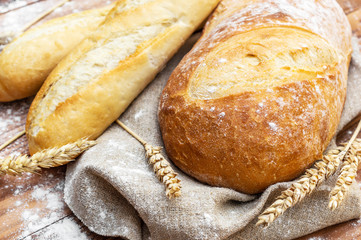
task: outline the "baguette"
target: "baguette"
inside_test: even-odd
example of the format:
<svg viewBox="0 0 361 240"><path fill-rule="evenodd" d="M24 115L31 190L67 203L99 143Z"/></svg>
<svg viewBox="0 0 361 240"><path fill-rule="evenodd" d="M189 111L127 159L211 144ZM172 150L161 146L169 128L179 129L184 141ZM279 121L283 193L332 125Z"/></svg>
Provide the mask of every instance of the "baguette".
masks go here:
<svg viewBox="0 0 361 240"><path fill-rule="evenodd" d="M119 1L115 7L111 10L103 24L92 34L78 45L67 57L63 59L49 76L33 101L27 118L26 131L31 154L50 147L60 146L84 137L95 139L123 112L132 101L147 85L163 67L184 42L218 4L218 0L196 0L188 1L166 0L143 0L135 2L139 5L129 7L129 11L122 11L123 8L128 6L126 1Z"/></svg>
<svg viewBox="0 0 361 240"><path fill-rule="evenodd" d="M7 102L35 95L49 74L60 61L65 56L90 33L95 30L100 23L103 22L109 11L115 4L110 5L102 8L80 12L51 20L22 34L4 48L0 55L0 102Z"/></svg>
<svg viewBox="0 0 361 240"><path fill-rule="evenodd" d="M299 175L316 160L320 158L335 133L345 100L348 71L351 53L351 28L343 11L335 0L307 0L303 1L291 0L223 0L207 24L202 37L174 71L162 93L159 109L159 120L164 143L168 155L179 168L201 181L215 186L228 187L246 193L253 194L261 192L274 183L293 179Z"/></svg>

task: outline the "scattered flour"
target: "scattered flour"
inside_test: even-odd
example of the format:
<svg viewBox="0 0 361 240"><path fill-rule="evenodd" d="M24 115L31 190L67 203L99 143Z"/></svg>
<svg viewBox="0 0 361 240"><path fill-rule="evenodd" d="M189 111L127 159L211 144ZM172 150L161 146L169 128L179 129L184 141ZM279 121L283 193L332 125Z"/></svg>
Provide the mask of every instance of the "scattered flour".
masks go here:
<svg viewBox="0 0 361 240"><path fill-rule="evenodd" d="M1 4L0 7L0 14L8 12L13 10L27 5L27 4L39 1L41 0L12 0L14 1L9 1Z"/></svg>
<svg viewBox="0 0 361 240"><path fill-rule="evenodd" d="M136 112L134 116L135 120L139 119L140 117L144 115L144 111L142 109L140 110L137 112Z"/></svg>
<svg viewBox="0 0 361 240"><path fill-rule="evenodd" d="M44 199L45 196L47 192L43 189L39 188L37 188L31 193L33 194L31 194L34 199L39 200Z"/></svg>
<svg viewBox="0 0 361 240"><path fill-rule="evenodd" d="M57 223L53 224L47 228L46 228L42 234L38 239L39 240L50 240L48 239L55 240L87 240L88 238L86 234L81 231L80 227L76 222L71 219L67 218L65 218Z"/></svg>
<svg viewBox="0 0 361 240"><path fill-rule="evenodd" d="M31 102L30 98L25 100L8 103L0 103L0 134L1 136L0 141L0 145L13 136L17 133L24 129L26 119L26 115L28 111ZM11 155L18 155L24 152L20 151L25 149L25 145L24 141L16 141L11 145L12 149L19 149L19 151L8 151L5 149L0 152L0 157Z"/></svg>
<svg viewBox="0 0 361 240"><path fill-rule="evenodd" d="M41 229L46 227L52 224L60 219L64 216L64 211L65 205L63 201L62 191L59 191L59 188L63 189L64 185L64 181L58 183L55 187L51 188L42 184L36 185L32 193L31 194L30 198L26 199L26 203L25 206L29 205L32 206L39 206L28 209L24 208L21 214L22 221L25 223L22 230L21 237L26 237ZM55 239L53 238L47 238L50 239Z"/></svg>
<svg viewBox="0 0 361 240"><path fill-rule="evenodd" d="M278 127L275 123L271 122L270 121L269 126L271 129L271 130L276 131L278 130Z"/></svg>

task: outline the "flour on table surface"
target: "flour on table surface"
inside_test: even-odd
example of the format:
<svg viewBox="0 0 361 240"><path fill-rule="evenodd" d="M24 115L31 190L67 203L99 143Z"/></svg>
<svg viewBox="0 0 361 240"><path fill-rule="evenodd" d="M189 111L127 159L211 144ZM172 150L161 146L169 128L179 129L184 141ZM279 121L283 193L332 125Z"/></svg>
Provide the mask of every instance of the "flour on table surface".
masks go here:
<svg viewBox="0 0 361 240"><path fill-rule="evenodd" d="M31 7L27 7L26 10L26 15L23 15L20 19L18 16L18 11L13 11L9 12L4 16L0 22L0 29L2 30L1 33L14 32L18 31L23 28L26 24L26 23L30 23L33 19L47 9L48 6L47 6L43 4L35 4L40 6L35 7L37 8ZM19 9L19 12L25 10L23 9Z"/></svg>
<svg viewBox="0 0 361 240"><path fill-rule="evenodd" d="M7 12L0 16L0 23L1 35L7 35L10 33L16 33L29 23L33 21L36 17L41 15L41 14L54 6L61 1L57 1L31 0L20 0L16 1L11 1L15 3L18 2L22 4L26 2L32 2L35 4L31 4L25 7L15 8L9 5L2 6L2 3L0 6L0 15L2 10ZM103 6L108 5L116 0L109 0L105 1L99 0L73 0L66 3L62 6L54 10L54 11L33 26L39 25L53 18L60 17L69 14L76 13L81 11ZM4 45L0 45L0 52L6 46ZM4 9L13 9L11 12Z"/></svg>
<svg viewBox="0 0 361 240"><path fill-rule="evenodd" d="M82 231L81 228L77 222L72 219L66 218L65 218L61 220L40 231L39 234L34 235L36 240L43 240L88 240L87 234ZM23 240L27 240L34 239L32 236L28 236Z"/></svg>
<svg viewBox="0 0 361 240"><path fill-rule="evenodd" d="M32 99L28 97L28 99L7 103L0 103L0 134L1 136L0 141L0 145L4 143L10 139L18 133L25 129L26 116ZM0 152L0 158L11 155L16 156L27 153L27 147L25 137L24 135L22 138L14 142L9 146Z"/></svg>
<svg viewBox="0 0 361 240"><path fill-rule="evenodd" d="M25 100L8 103L1 103L0 106L0 132L2 135L6 133L10 130L9 127L19 126L23 126L25 125L26 115L28 111L30 104L30 99L26 100Z"/></svg>
<svg viewBox="0 0 361 240"><path fill-rule="evenodd" d="M0 176L0 192L6 195L10 201L7 206L4 216L0 222L0 232L5 232L11 227L13 227L14 222L7 219L15 219L17 223L16 231L9 233L9 235L3 235L9 237L6 239L13 240L23 238L29 236L43 228L47 227L66 216L66 206L63 200L63 196L64 180L58 181L53 174L44 171L41 176L28 173L25 173L21 176L16 177L10 176ZM60 172L56 174L61 178ZM49 171L61 171L59 169Z"/></svg>
<svg viewBox="0 0 361 240"><path fill-rule="evenodd" d="M24 224L21 234L22 237L25 237L47 226L52 224L60 219L64 216L64 211L65 205L62 199L62 190L64 186L64 181L60 182L52 188L45 187L42 183L35 186L35 190L31 193L31 197L23 203L24 209L21 214L22 219ZM38 207L32 207L28 209L26 206L33 206L34 201L36 206L40 203Z"/></svg>

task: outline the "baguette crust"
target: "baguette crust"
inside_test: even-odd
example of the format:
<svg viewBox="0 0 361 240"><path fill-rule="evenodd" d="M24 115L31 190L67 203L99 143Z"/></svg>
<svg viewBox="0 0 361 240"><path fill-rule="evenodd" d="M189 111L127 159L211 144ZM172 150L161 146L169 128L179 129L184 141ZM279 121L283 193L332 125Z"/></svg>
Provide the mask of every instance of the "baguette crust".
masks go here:
<svg viewBox="0 0 361 240"><path fill-rule="evenodd" d="M162 94L159 109L159 120L164 142L168 155L178 167L199 180L212 185L232 188L245 193L253 194L258 193L277 182L290 180L298 176L316 160L320 158L335 133L345 100L348 69L351 51L351 31L348 21L341 8L332 0L309 0L305 1L287 0L250 0L246 1L224 0L217 9L205 28L203 36L182 61L172 74Z"/></svg>
<svg viewBox="0 0 361 240"><path fill-rule="evenodd" d="M63 60L59 64L50 75L38 93L31 106L28 116L26 130L31 154L46 148L63 145L83 137L96 138L123 112L136 96L140 93L162 68L183 43L211 12L216 7L218 0L208 0L180 2L175 0L148 0L119 14L119 8L124 7L124 2L120 1L97 31L92 34L80 44ZM147 28L153 26L157 30L146 35ZM98 56L106 54L105 61L99 62ZM125 46L116 44L112 44L112 41L122 42ZM117 62L116 66L112 66L110 62ZM62 91L63 87L67 87L67 92ZM127 53L119 53L125 48ZM84 74L89 75L88 79L84 78ZM96 51L100 55L93 55ZM134 53L131 49L135 49ZM83 79L81 83L79 79Z"/></svg>
<svg viewBox="0 0 361 240"><path fill-rule="evenodd" d="M100 24L104 21L107 14L114 4L106 7L72 14L51 20L22 34L4 48L0 55L0 102L7 102L35 95L49 74L61 60L65 56Z"/></svg>

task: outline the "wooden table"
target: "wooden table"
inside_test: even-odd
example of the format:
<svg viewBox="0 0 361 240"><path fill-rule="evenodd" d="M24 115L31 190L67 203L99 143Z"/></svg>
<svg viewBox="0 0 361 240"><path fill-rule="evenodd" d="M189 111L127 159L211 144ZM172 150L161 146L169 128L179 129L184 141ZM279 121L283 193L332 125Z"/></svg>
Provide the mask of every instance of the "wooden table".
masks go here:
<svg viewBox="0 0 361 240"><path fill-rule="evenodd" d="M0 176L0 240L23 239L96 239L100 240L107 239L120 239L103 237L93 233L84 226L73 214L63 201L63 190L65 178L65 167L61 167L42 171L40 174L26 174L20 177L6 176ZM24 129L27 112L33 98L23 100L10 103L0 103L0 144ZM61 0L22 0L30 3L25 7L21 7L0 15L0 32L19 29L40 12L52 6ZM346 240L361 239L361 220L358 219L327 228L300 239L304 240L309 239L341 239ZM355 34L361 43L361 0L338 0L348 16ZM100 6L113 1L91 0L73 0L72 3L66 5L48 16L43 21L71 12ZM0 153L0 158L13 154L27 154L27 142L24 136L18 140ZM338 138L339 142L347 140L356 124L351 124ZM9 2L11 0L0 0L0 7ZM361 184L361 170L357 179Z"/></svg>

